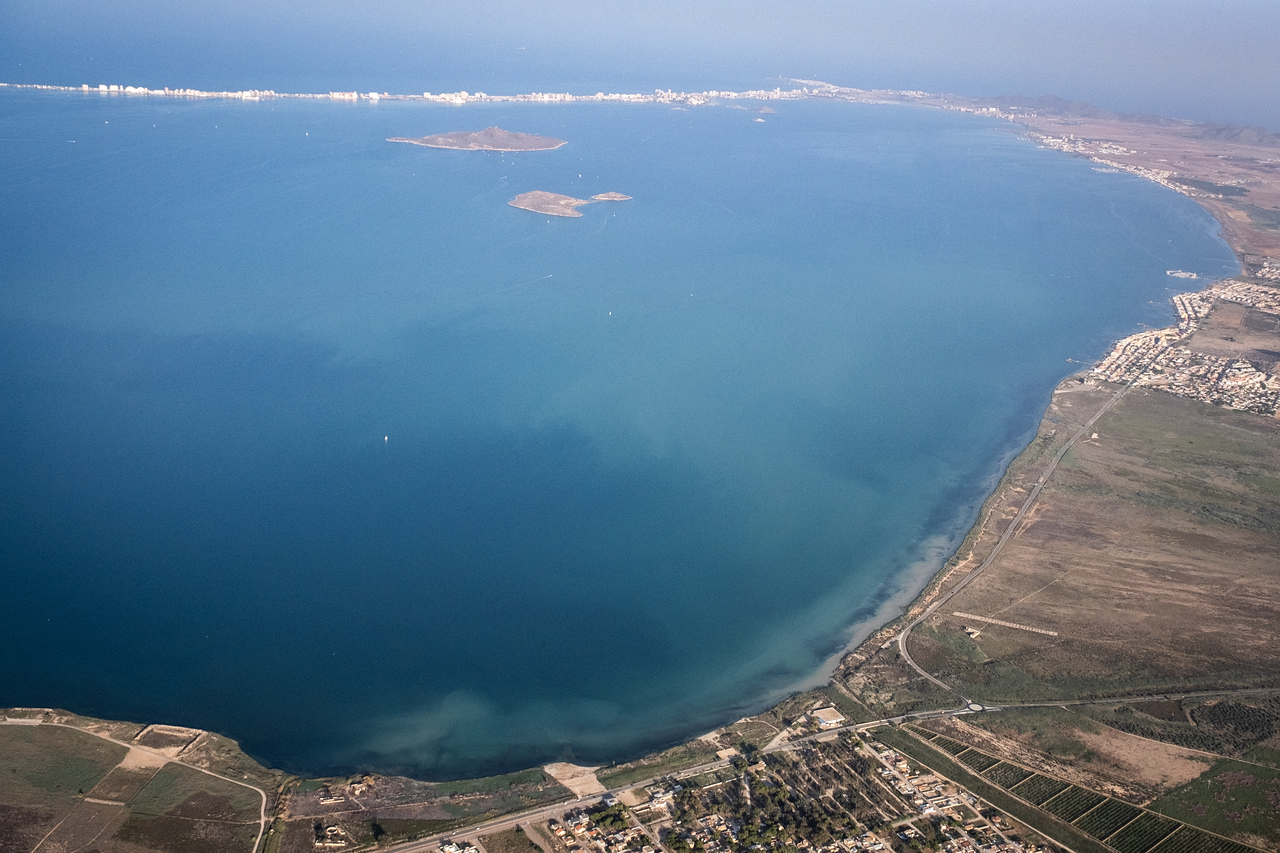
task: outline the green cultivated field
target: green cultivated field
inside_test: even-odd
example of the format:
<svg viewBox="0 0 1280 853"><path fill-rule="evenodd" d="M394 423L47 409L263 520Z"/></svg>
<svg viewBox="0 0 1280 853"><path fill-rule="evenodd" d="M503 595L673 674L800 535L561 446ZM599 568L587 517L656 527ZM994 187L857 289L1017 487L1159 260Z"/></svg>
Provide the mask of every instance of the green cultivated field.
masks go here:
<svg viewBox="0 0 1280 853"><path fill-rule="evenodd" d="M1009 790L1032 775L1031 772L1012 764L1002 762L984 771L982 775L1001 787Z"/></svg>
<svg viewBox="0 0 1280 853"><path fill-rule="evenodd" d="M1183 826L1154 848L1149 853L1256 853L1256 849L1201 832L1191 827Z"/></svg>
<svg viewBox="0 0 1280 853"><path fill-rule="evenodd" d="M932 743L937 747L953 755L957 755L969 749L967 745L958 742L944 736L939 735L931 738Z"/></svg>
<svg viewBox="0 0 1280 853"><path fill-rule="evenodd" d="M1043 809L1068 822L1073 822L1105 799L1101 794L1073 786L1040 805Z"/></svg>
<svg viewBox="0 0 1280 853"><path fill-rule="evenodd" d="M1145 853L1177 829L1180 825L1174 821L1148 813L1142 815L1109 838L1107 843L1121 853Z"/></svg>
<svg viewBox="0 0 1280 853"><path fill-rule="evenodd" d="M1136 807L1114 799L1109 799L1075 821L1075 825L1096 838L1104 840L1137 818L1142 812Z"/></svg>
<svg viewBox="0 0 1280 853"><path fill-rule="evenodd" d="M959 756L960 761L967 766L981 773L991 768L1000 763L1000 759L995 758L972 749Z"/></svg>
<svg viewBox="0 0 1280 853"><path fill-rule="evenodd" d="M1026 801L1036 805L1040 805L1070 787L1067 783L1037 774L1035 774L1011 789L1014 794Z"/></svg>

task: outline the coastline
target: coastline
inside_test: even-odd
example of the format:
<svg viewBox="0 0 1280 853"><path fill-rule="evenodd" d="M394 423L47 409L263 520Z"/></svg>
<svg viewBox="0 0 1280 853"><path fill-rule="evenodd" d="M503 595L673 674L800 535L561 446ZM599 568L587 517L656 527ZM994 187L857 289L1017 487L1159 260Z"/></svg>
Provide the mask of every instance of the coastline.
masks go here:
<svg viewBox="0 0 1280 853"><path fill-rule="evenodd" d="M974 521L954 550L946 551L946 546L937 545L929 555L918 559L906 575L914 580L905 583L877 609L876 614L849 629L850 638L842 650L830 657L821 670L803 683L813 686L827 683L832 673L839 669L852 655L872 649L878 645L885 634L891 632L906 619L905 615L892 615L898 610L909 613L928 603L929 597L951 577L957 567L953 564L970 541L981 529L1000 497L1010 476L1010 470L1021 458L1034 439L1034 432L1028 444L1010 453L998 477L994 477L993 487L979 506ZM1249 253L1243 245L1228 239L1228 230L1238 226L1238 222L1229 216L1224 220L1223 208L1213 207L1201 200L1221 200L1224 196L1177 185L1164 176L1151 177L1128 167L1122 170L1133 172L1196 199L1223 226L1223 236L1242 263ZM193 94L191 90L166 90L161 93L151 89L142 92L121 90L120 94L131 95L139 94L190 97L239 97L245 100L256 100L262 97L290 97L329 98L335 100L354 100L344 97L336 97L337 92L326 95L281 95L259 92L252 96L241 93L203 93ZM779 91L775 93L714 93L714 97L766 97L770 99L785 99L786 94ZM71 87L49 87L33 86L29 88L101 94L100 90ZM1078 156L1087 156L1099 163L1108 163L1108 168L1113 161L1096 158L1104 156L1085 150L1063 152ZM666 101L657 96L637 96L651 99L643 102L657 103L680 102L674 92ZM355 100L376 101L380 99L402 97L385 95L377 97L359 95ZM486 96L479 94L462 102L481 99L498 100L498 96ZM922 106L935 106L919 96L911 101ZM1018 116L995 116L1018 122ZM1116 160L1117 168L1133 165ZM436 101L447 96L429 98L422 96L424 100ZM683 97L697 99L708 92ZM905 102L906 101L865 101L877 103ZM1206 290L1213 288L1216 283L1207 283ZM404 99L418 99L418 96L403 96ZM560 102L555 99L545 98L546 102ZM509 96L513 101L525 96ZM590 97L574 100L597 100ZM930 551L926 546L921 550ZM691 99L682 102L692 103Z"/></svg>

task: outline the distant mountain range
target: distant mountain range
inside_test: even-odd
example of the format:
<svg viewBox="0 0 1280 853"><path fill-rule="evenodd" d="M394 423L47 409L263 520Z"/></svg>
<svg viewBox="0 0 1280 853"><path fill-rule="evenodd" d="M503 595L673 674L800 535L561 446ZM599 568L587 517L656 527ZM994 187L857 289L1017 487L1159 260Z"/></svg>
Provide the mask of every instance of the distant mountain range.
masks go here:
<svg viewBox="0 0 1280 853"><path fill-rule="evenodd" d="M1187 129L1181 134L1190 138L1280 148L1280 134L1273 133L1260 126L1244 126L1210 123L1199 123L1144 113L1121 113L1105 109L1087 102L1075 101L1052 95L1033 97L1014 95L991 98L991 103L1004 109L1018 109L1031 110L1040 114L1072 118L1114 120L1170 127L1183 126Z"/></svg>

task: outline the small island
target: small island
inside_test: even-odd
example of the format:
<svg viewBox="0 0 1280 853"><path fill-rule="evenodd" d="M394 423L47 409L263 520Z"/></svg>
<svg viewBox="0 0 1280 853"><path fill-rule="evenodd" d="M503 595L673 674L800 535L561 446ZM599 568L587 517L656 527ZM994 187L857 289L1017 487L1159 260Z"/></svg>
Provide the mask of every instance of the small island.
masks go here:
<svg viewBox="0 0 1280 853"><path fill-rule="evenodd" d="M510 131L497 127L490 127L483 130L473 132L459 131L416 138L400 137L389 137L387 141L406 143L428 147L464 150L482 150L507 152L552 150L567 144L566 140Z"/></svg>
<svg viewBox="0 0 1280 853"><path fill-rule="evenodd" d="M537 213L566 217L579 217L583 214L576 208L599 201L620 201L631 200L630 196L615 192L610 192L593 195L590 199L579 199L571 196L538 190L520 194L508 203L511 206Z"/></svg>

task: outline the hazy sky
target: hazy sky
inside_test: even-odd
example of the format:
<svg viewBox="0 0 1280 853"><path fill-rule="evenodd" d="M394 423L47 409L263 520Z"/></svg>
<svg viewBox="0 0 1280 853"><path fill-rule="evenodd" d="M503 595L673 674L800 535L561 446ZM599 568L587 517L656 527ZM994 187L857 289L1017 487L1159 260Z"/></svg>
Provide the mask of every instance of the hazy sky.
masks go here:
<svg viewBox="0 0 1280 853"><path fill-rule="evenodd" d="M756 86L777 75L820 78L849 85L921 89L979 95L1052 93L1114 108L1280 128L1280 3L1275 0L1110 0L870 0L780 0L619 2L615 0L470 0L448 3L401 0L214 0L179 4L126 0L5 0L0 6L0 80L15 82L113 82L159 85L296 88L375 88L388 91L509 90L514 85L551 89Z"/></svg>

